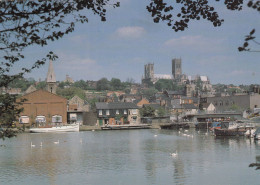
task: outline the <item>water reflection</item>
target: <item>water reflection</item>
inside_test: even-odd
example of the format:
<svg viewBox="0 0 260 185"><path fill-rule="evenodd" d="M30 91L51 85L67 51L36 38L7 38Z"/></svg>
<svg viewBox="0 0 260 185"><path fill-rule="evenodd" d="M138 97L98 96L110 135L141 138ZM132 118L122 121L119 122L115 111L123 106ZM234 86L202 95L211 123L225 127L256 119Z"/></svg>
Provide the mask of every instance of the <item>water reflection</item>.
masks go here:
<svg viewBox="0 0 260 185"><path fill-rule="evenodd" d="M79 184L88 182L88 184L208 184L209 181L213 184L255 184L259 174L253 172L248 166L253 161L259 162L260 157L259 148L260 143L256 143L252 140L244 138L217 138L203 131L199 132L192 130L179 132L171 130L130 130L128 131L110 131L70 133L56 134L22 134L17 137L2 142L6 147L0 147L0 184L29 184L37 181L38 184ZM178 156L173 157L169 154L178 151ZM36 145L35 149L30 147L31 140ZM60 143L56 146L53 142L59 139ZM216 174L226 178L215 178ZM43 142L43 146L39 147L41 142ZM225 174L230 174L227 178ZM236 174L240 174L239 178ZM246 178L250 175L250 179ZM244 179L248 179L245 183Z"/></svg>

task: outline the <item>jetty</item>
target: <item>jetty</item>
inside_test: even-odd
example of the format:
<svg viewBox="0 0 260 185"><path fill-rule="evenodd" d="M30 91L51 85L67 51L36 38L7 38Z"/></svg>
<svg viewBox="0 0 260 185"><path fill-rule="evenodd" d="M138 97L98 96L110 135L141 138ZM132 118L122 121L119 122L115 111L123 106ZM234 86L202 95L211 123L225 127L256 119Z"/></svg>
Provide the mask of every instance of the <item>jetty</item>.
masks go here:
<svg viewBox="0 0 260 185"><path fill-rule="evenodd" d="M135 129L150 129L151 127L151 125L149 124L130 124L128 125L109 125L101 126L101 129L104 130L120 130Z"/></svg>

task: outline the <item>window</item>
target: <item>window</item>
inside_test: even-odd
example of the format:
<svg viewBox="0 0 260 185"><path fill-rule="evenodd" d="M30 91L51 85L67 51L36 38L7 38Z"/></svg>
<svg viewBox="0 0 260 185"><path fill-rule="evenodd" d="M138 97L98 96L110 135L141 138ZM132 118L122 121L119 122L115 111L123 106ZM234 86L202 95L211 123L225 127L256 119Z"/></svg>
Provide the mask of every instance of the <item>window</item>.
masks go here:
<svg viewBox="0 0 260 185"><path fill-rule="evenodd" d="M46 120L45 116L37 116L36 119L36 123L45 123L46 121Z"/></svg>
<svg viewBox="0 0 260 185"><path fill-rule="evenodd" d="M116 110L116 114L118 115L119 114L119 110Z"/></svg>
<svg viewBox="0 0 260 185"><path fill-rule="evenodd" d="M109 110L106 110L106 115L110 115Z"/></svg>
<svg viewBox="0 0 260 185"><path fill-rule="evenodd" d="M124 114L127 114L127 110L125 108L124 110Z"/></svg>
<svg viewBox="0 0 260 185"><path fill-rule="evenodd" d="M132 114L136 115L137 113L137 109L133 109L132 112Z"/></svg>
<svg viewBox="0 0 260 185"><path fill-rule="evenodd" d="M19 123L22 124L30 123L29 122L29 117L27 116L21 116L19 119Z"/></svg>
<svg viewBox="0 0 260 185"><path fill-rule="evenodd" d="M62 116L58 115L54 115L53 117L52 115L52 122L55 123L62 123Z"/></svg>
<svg viewBox="0 0 260 185"><path fill-rule="evenodd" d="M102 113L102 110L99 110L99 114L101 117Z"/></svg>

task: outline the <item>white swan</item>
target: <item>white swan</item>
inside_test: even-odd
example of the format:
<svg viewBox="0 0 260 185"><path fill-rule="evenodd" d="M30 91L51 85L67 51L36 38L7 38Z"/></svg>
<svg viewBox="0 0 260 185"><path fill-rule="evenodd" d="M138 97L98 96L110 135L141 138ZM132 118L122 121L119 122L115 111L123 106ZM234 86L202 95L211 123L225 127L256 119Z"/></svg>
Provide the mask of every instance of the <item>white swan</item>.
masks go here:
<svg viewBox="0 0 260 185"><path fill-rule="evenodd" d="M178 156L177 149L175 153L170 153L171 156L174 157Z"/></svg>
<svg viewBox="0 0 260 185"><path fill-rule="evenodd" d="M154 135L154 137L157 137L157 135Z"/></svg>
<svg viewBox="0 0 260 185"><path fill-rule="evenodd" d="M55 144L59 144L59 140L55 142L53 143Z"/></svg>
<svg viewBox="0 0 260 185"><path fill-rule="evenodd" d="M40 146L41 148L43 145L41 141Z"/></svg>
<svg viewBox="0 0 260 185"><path fill-rule="evenodd" d="M32 144L32 143L31 141L31 147L35 147L36 146Z"/></svg>

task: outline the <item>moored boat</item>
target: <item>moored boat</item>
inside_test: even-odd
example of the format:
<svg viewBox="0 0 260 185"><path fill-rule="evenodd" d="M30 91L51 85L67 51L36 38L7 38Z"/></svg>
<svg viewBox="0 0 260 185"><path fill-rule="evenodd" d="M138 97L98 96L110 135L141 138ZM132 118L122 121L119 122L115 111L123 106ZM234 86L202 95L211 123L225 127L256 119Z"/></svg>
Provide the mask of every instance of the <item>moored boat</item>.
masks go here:
<svg viewBox="0 0 260 185"><path fill-rule="evenodd" d="M78 132L79 130L79 124L68 124L70 125L54 126L48 126L33 128L29 129L30 132L35 133L39 133L56 132Z"/></svg>
<svg viewBox="0 0 260 185"><path fill-rule="evenodd" d="M221 128L214 128L214 134L217 136L245 136L246 131L250 129L252 129L255 127L252 125L246 124L242 124L238 122L234 122L230 121L232 122L222 122L221 124Z"/></svg>

